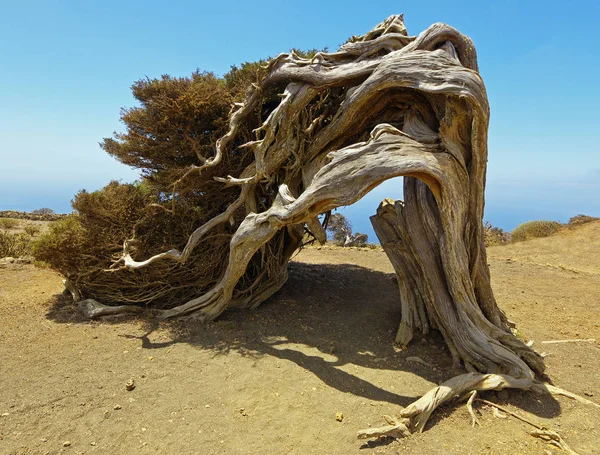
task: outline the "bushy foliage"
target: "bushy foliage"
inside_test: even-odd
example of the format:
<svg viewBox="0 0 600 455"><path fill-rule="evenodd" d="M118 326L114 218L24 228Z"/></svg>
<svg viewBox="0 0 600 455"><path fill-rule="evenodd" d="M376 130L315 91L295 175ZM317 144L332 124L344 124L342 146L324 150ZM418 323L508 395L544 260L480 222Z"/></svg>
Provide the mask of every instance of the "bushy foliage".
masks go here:
<svg viewBox="0 0 600 455"><path fill-rule="evenodd" d="M202 239L186 262L160 261L149 267L131 271L118 262L123 252L123 241L128 240L133 258L140 260L173 249L182 250L193 231L221 213L239 197L239 187L227 187L213 177L238 176L255 162L252 149L237 146L257 139L260 133L257 129L279 103L285 84L260 92L260 103L236 133L235 138L218 164L196 171L201 164L215 156L216 141L228 132L228 118L234 102L242 101L250 84L258 82L265 74L267 59L235 66L223 77L198 71L187 77L163 76L157 79L141 79L133 84L132 91L139 106L121 109L121 120L126 128L100 143L103 149L118 160L141 171L142 180L134 185L114 182L97 192L80 192L73 201L74 214L58 223L35 244L35 255L75 283L83 295L107 303L140 303L163 307L173 306L204 292L216 283L225 270L231 237L246 215L246 207L236 211L227 223L220 224ZM279 250L289 243L283 240L297 237L289 230L281 230L251 261L234 292L233 298L245 301L260 280L269 280L271 270L280 273L272 259L282 257ZM271 183L257 185L253 193L257 211L266 210L276 198L280 175L273 175Z"/></svg>
<svg viewBox="0 0 600 455"><path fill-rule="evenodd" d="M34 224L27 224L23 229L25 230L24 231L32 237L39 233L41 231L40 227Z"/></svg>
<svg viewBox="0 0 600 455"><path fill-rule="evenodd" d="M43 207L44 208L37 209L32 211L33 214L38 215L51 215L55 213L51 208Z"/></svg>
<svg viewBox="0 0 600 455"><path fill-rule="evenodd" d="M149 256L174 247L182 248L188 236L197 226L197 217L202 218L196 207L186 207L182 201L176 201L172 212L156 202L160 200L160 195L149 186L142 184L123 184L113 181L104 188L94 192L80 191L72 202L75 213L52 224L48 233L40 237L34 244L34 256L73 281L75 285L84 290L86 295L108 303L147 303L151 301L165 305L210 282L214 282L219 271L205 270L206 264L212 265L216 255L214 238L199 247L197 252L206 262L195 260L183 266L167 262L160 263L149 272L134 273L116 267L114 262L121 256L124 240L135 236L135 252L143 256ZM177 280L175 285L169 284L167 278Z"/></svg>
<svg viewBox="0 0 600 455"><path fill-rule="evenodd" d="M491 223L486 221L484 224L484 242L486 247L504 245L511 241L511 234L498 227L493 226Z"/></svg>
<svg viewBox="0 0 600 455"><path fill-rule="evenodd" d="M327 225L327 231L331 236L334 244L343 245L346 240L346 238L352 234L352 226L350 222L343 214L339 213L335 213L330 216Z"/></svg>
<svg viewBox="0 0 600 455"><path fill-rule="evenodd" d="M205 159L213 155L214 142L227 131L227 116L233 102L233 98L224 81L213 74L196 72L189 78L177 78L165 75L160 79L143 79L134 83L132 87L133 96L141 106L121 109L121 120L126 126L126 133L115 133L113 138L105 138L101 145L106 152L125 164L142 170L143 175L162 191L172 191L173 182L182 177L191 165L197 164L199 159ZM197 187L198 182L192 179L182 182L180 190L188 186ZM204 181L212 180L212 176L204 176Z"/></svg>
<svg viewBox="0 0 600 455"><path fill-rule="evenodd" d="M10 218L0 218L0 228L5 229L13 229L19 226L20 224L18 220Z"/></svg>
<svg viewBox="0 0 600 455"><path fill-rule="evenodd" d="M364 247L367 244L368 240L368 235L363 233L357 232L356 233L352 235L352 240L351 238L352 246Z"/></svg>
<svg viewBox="0 0 600 455"><path fill-rule="evenodd" d="M576 226L584 224L595 221L599 221L600 219L600 218L589 216L583 214L579 214L569 219L568 224L570 226Z"/></svg>
<svg viewBox="0 0 600 455"><path fill-rule="evenodd" d="M532 221L526 222L518 226L512 231L511 236L513 242L523 241L528 239L545 237L549 236L559 231L562 226L559 222L542 220Z"/></svg>
<svg viewBox="0 0 600 455"><path fill-rule="evenodd" d="M0 231L0 258L9 257L20 257L28 255L31 253L30 237L26 234L20 233L16 234Z"/></svg>

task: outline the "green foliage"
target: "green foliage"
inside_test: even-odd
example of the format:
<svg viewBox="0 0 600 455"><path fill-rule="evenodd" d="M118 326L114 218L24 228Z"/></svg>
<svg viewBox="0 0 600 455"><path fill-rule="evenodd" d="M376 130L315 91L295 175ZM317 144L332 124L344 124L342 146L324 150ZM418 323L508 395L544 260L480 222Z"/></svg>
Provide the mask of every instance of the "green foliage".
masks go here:
<svg viewBox="0 0 600 455"><path fill-rule="evenodd" d="M165 75L160 79L141 79L133 84L132 93L141 106L121 109L121 120L126 126L126 133L115 133L113 138L105 138L101 145L106 152L125 164L142 170L144 176L164 191L170 191L174 181L181 177L190 166L210 157L214 154L214 145L217 139L227 131L227 116L233 102L233 98L224 81L213 74L196 72L189 78L178 78Z"/></svg>
<svg viewBox="0 0 600 455"><path fill-rule="evenodd" d="M67 277L74 275L79 271L102 265L108 267L110 258L121 250L123 240L131 236L133 227L145 213L145 207L151 199L143 193L140 186L113 181L101 190L89 193L84 190L78 193L72 203L76 213L53 223L48 233L40 237L34 247L34 257L48 263L51 267Z"/></svg>
<svg viewBox="0 0 600 455"><path fill-rule="evenodd" d="M79 267L85 265L85 258L82 258L85 241L85 231L81 224L78 215L70 215L51 224L48 232L38 238L32 245L32 252L35 258L48 264L55 270L68 277Z"/></svg>
<svg viewBox="0 0 600 455"><path fill-rule="evenodd" d="M29 255L31 252L30 236L22 233L16 234L0 231L0 258L9 257L19 257Z"/></svg>
<svg viewBox="0 0 600 455"><path fill-rule="evenodd" d="M542 220L532 221L526 222L518 226L512 231L511 236L513 242L523 241L528 239L545 237L549 236L559 231L562 226L559 222Z"/></svg>
<svg viewBox="0 0 600 455"><path fill-rule="evenodd" d="M569 219L568 224L570 226L576 226L591 222L600 220L600 218L584 215L583 214L579 214Z"/></svg>
<svg viewBox="0 0 600 455"><path fill-rule="evenodd" d="M486 247L494 246L505 245L511 241L511 234L503 229L493 226L490 222L484 221L484 242Z"/></svg>
<svg viewBox="0 0 600 455"><path fill-rule="evenodd" d="M13 229L19 226L21 224L18 220L10 218L0 218L0 228L5 229Z"/></svg>

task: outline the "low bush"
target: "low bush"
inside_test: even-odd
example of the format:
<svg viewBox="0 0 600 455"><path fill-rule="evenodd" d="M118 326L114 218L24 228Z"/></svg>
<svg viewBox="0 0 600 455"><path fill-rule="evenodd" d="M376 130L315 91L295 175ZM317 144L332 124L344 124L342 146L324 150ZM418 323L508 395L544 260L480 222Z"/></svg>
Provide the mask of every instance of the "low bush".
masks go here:
<svg viewBox="0 0 600 455"><path fill-rule="evenodd" d="M23 233L16 234L0 231L0 258L9 257L22 257L31 254L31 237Z"/></svg>
<svg viewBox="0 0 600 455"><path fill-rule="evenodd" d="M518 226L512 231L511 236L513 242L523 241L528 239L545 237L549 236L559 231L562 226L558 221L537 220L526 222Z"/></svg>
<svg viewBox="0 0 600 455"><path fill-rule="evenodd" d="M7 229L13 229L19 226L19 221L15 219L9 218L0 218L0 228Z"/></svg>
<svg viewBox="0 0 600 455"><path fill-rule="evenodd" d="M584 215L583 214L579 214L569 219L568 224L570 226L576 226L591 222L600 220L600 218Z"/></svg>
<svg viewBox="0 0 600 455"><path fill-rule="evenodd" d="M40 227L34 224L28 224L24 227L24 231L32 237L39 233L41 231Z"/></svg>
<svg viewBox="0 0 600 455"><path fill-rule="evenodd" d="M502 245L505 245L511 241L511 234L503 229L493 226L491 223L486 221L484 224L484 242L486 247Z"/></svg>
<svg viewBox="0 0 600 455"><path fill-rule="evenodd" d="M51 265L53 269L58 271L65 276L68 276L72 267L82 266L86 258L81 258L81 253L84 235L84 229L76 215L70 215L51 224L49 231L32 244L32 248L33 254L36 259L47 263Z"/></svg>
<svg viewBox="0 0 600 455"><path fill-rule="evenodd" d="M31 213L35 215L52 215L55 213L54 210L53 210L49 208L46 207L38 209L32 211Z"/></svg>

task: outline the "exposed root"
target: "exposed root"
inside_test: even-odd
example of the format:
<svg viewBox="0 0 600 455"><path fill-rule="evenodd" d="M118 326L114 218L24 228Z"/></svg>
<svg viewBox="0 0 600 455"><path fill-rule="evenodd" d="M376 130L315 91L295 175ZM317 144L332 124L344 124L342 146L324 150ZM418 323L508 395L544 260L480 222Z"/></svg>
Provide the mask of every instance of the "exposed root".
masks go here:
<svg viewBox="0 0 600 455"><path fill-rule="evenodd" d="M477 390L473 390L471 393L466 406L469 413L472 419L472 426L474 427L477 425L481 425L477 418L473 409L473 402L477 394Z"/></svg>
<svg viewBox="0 0 600 455"><path fill-rule="evenodd" d="M580 455L569 447L567 443L563 440L559 434L553 430L532 421L497 404L484 399L477 398L476 401L483 403L518 419L536 428L535 431L530 432L530 435L541 439L548 443L565 451L570 455Z"/></svg>
<svg viewBox="0 0 600 455"><path fill-rule="evenodd" d="M581 396L568 391L558 387L551 385L547 383L538 382L534 382L530 388L534 392L545 394L558 395L566 397L574 400L584 404L593 406L600 409L600 404L598 404Z"/></svg>
<svg viewBox="0 0 600 455"><path fill-rule="evenodd" d="M526 376L519 378L506 375L494 374L466 373L455 377L434 388L400 412L399 417L410 419L407 426L411 433L422 432L428 419L434 410L442 404L459 396L470 394L468 406L472 406L472 401L475 396L472 392L487 390L500 390L506 388L512 388L527 389L532 383L532 376ZM366 438L366 432L381 435L393 436L389 433L395 431L394 425L366 430L358 431L358 438Z"/></svg>
<svg viewBox="0 0 600 455"><path fill-rule="evenodd" d="M395 438L406 437L415 432L422 432L427 421L433 411L442 404L458 396L469 397L467 403L467 409L471 417L473 427L480 424L473 408L473 402L481 402L537 428L531 435L542 439L550 444L562 449L571 455L577 455L556 432L536 423L497 404L477 397L477 391L490 390L499 390L507 388L530 389L540 393L556 394L565 396L586 404L600 407L599 405L584 398L548 384L532 381L531 377L517 378L505 375L468 373L453 378L436 387L400 412L398 419L384 416L388 424L382 427L360 430L357 435L359 439L363 439L386 436ZM507 416L497 415L502 419Z"/></svg>

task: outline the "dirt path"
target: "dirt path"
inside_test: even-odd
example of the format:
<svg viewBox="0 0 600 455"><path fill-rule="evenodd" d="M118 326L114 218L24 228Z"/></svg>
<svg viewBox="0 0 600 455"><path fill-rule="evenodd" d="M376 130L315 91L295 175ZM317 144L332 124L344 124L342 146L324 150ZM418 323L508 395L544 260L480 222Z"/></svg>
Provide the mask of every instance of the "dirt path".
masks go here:
<svg viewBox="0 0 600 455"><path fill-rule="evenodd" d="M26 264L0 269L0 454L84 453L89 454L309 454L394 453L427 454L557 454L561 452L526 434L530 428L514 419L495 419L489 409L482 408L481 427L472 428L465 408L443 408L433 416L426 431L409 439L366 444L355 439L356 430L383 423L382 414L392 414L441 381L457 373L439 336L416 341L404 352L391 345L399 319L399 307L390 264L382 251L326 249L304 249L291 266L290 279L284 290L254 312L232 311L207 328L176 323L156 327L151 320L133 319L104 322L82 321L73 305L60 295L62 288L59 275ZM543 339L600 338L600 280L597 249L593 261L578 250L587 246L571 239L577 253L545 251L550 246L525 244L490 249L490 263L497 299L525 336L535 340L537 349L548 352L549 373L556 384L600 402L600 344L592 343L541 345ZM513 392L487 396L557 430L580 455L600 453L600 411L565 399ZM586 235L599 240L600 224ZM124 384L133 377L136 389L127 392ZM416 355L430 366L408 360ZM340 411L344 417L340 423L335 417ZM561 260L550 261L556 252Z"/></svg>

